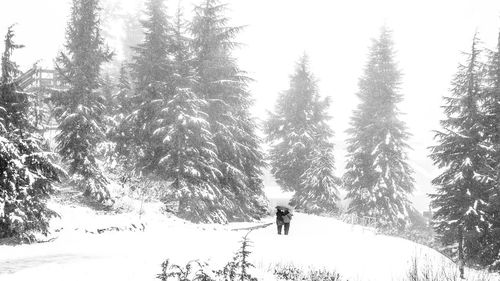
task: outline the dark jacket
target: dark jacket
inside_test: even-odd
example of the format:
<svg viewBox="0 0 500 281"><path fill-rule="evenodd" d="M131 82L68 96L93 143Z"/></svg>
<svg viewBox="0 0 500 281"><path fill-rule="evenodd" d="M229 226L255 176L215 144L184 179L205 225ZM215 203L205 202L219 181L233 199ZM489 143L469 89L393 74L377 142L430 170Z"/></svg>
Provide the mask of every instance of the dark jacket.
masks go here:
<svg viewBox="0 0 500 281"><path fill-rule="evenodd" d="M283 219L283 215L286 213L284 212L280 209L279 208L276 212L276 222L278 225L283 224L284 224Z"/></svg>

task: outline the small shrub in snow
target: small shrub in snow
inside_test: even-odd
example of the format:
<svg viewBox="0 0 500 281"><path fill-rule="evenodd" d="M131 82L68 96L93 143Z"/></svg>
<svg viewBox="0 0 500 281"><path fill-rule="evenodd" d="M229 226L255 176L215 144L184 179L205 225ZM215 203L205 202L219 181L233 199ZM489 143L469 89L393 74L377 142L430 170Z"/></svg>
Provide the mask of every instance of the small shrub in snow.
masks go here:
<svg viewBox="0 0 500 281"><path fill-rule="evenodd" d="M235 280L244 281L256 281L257 279L248 273L248 269L256 267L248 260L250 253L249 248L251 242L248 238L249 231L243 238L241 242L241 246L234 256L232 261L227 264L223 269L216 272L217 276L226 281L237 281Z"/></svg>
<svg viewBox="0 0 500 281"><path fill-rule="evenodd" d="M273 273L277 280L282 280L305 281L345 281L338 273L321 269L323 270L312 269L308 271L304 271L292 265L285 266L278 266L275 268Z"/></svg>
<svg viewBox="0 0 500 281"><path fill-rule="evenodd" d="M429 265L423 265L419 264L417 258L413 258L411 266L408 272L407 277L404 281L442 281L440 280L447 281L454 281L458 279L456 274L446 274L446 271L443 269L438 272Z"/></svg>
<svg viewBox="0 0 500 281"><path fill-rule="evenodd" d="M436 235L432 228L420 228L411 227L404 229L385 229L381 228L377 229L378 233L386 235L394 236L403 238L426 246L434 249L440 252L444 255L449 257L451 255L443 250L442 244L436 239Z"/></svg>
<svg viewBox="0 0 500 281"><path fill-rule="evenodd" d="M440 266L427 263L422 263L416 258L414 258L408 271L406 278L402 279L402 281L456 281L460 280L475 281L492 281L491 277L487 276L487 273L481 274L466 278L460 278L459 273L459 268L457 267L453 268L447 267L444 265Z"/></svg>
<svg viewBox="0 0 500 281"><path fill-rule="evenodd" d="M163 281L171 280L180 281L257 281L258 279L252 276L248 271L251 268L256 267L248 261L249 256L251 253L248 249L250 241L246 234L242 239L241 246L234 256L232 261L228 262L222 269L207 271L207 263L202 263L198 261L191 261L183 267L175 264L171 264L168 258L162 265L162 273L158 274L157 278Z"/></svg>
<svg viewBox="0 0 500 281"><path fill-rule="evenodd" d="M157 275L157 279L164 281L172 280L183 281L210 281L214 280L205 272L206 268L206 264L204 264L198 261L191 261L186 264L186 266L182 267L178 265L171 263L168 259L162 263L162 272Z"/></svg>
<svg viewBox="0 0 500 281"><path fill-rule="evenodd" d="M301 279L304 275L303 271L300 269L296 267L292 266L280 266L275 268L273 273L275 277L279 280L303 280L305 279Z"/></svg>

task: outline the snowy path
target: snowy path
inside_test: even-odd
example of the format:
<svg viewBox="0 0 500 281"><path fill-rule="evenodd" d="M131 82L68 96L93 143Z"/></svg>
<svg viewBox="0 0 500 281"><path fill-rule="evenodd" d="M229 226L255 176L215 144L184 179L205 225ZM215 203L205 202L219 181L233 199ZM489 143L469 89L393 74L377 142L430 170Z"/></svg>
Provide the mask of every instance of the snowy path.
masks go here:
<svg viewBox="0 0 500 281"><path fill-rule="evenodd" d="M83 280L103 281L114 280L135 280L140 281L153 280L160 271L160 263L169 257L174 263L182 264L193 259L210 262L215 268L219 268L229 261L246 231L231 231L231 229L247 227L262 224L196 225L177 220L167 220L160 223L150 224L144 232L108 232L101 234L88 234L72 231L63 232L55 242L12 247L0 245L0 280L5 281L34 280ZM431 265L449 264L448 260L433 250L403 239L378 235L369 229L351 225L333 219L297 214L292 222L289 236L278 236L274 225L253 230L249 237L253 243L251 258L263 280L272 280L269 273L278 264L292 264L303 267L325 268L335 270L351 281L378 281L397 280L406 273L410 262L415 256L421 261ZM264 222L269 222L274 219L270 218Z"/></svg>
<svg viewBox="0 0 500 281"><path fill-rule="evenodd" d="M0 275L5 274L11 274L23 270L43 265L50 264L64 265L65 263L69 263L81 261L83 259L91 259L96 257L89 256L85 256L68 254L57 254L53 255L44 255L33 257L13 259L4 260L0 260Z"/></svg>

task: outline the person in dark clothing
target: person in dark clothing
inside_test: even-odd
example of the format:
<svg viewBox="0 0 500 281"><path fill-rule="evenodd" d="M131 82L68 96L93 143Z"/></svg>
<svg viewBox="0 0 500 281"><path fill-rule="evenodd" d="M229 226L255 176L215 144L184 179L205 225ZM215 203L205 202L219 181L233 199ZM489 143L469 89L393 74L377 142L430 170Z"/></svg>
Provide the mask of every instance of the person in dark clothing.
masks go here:
<svg viewBox="0 0 500 281"><path fill-rule="evenodd" d="M278 235L282 235L281 234L283 227L284 223L283 218L284 213L281 209L277 207L276 216L276 220Z"/></svg>
<svg viewBox="0 0 500 281"><path fill-rule="evenodd" d="M290 226L290 223L292 215L289 211L290 210L286 210L283 212L283 216L282 216L284 224L284 234L287 235L288 235L289 230Z"/></svg>
<svg viewBox="0 0 500 281"><path fill-rule="evenodd" d="M289 212L288 208L283 208L279 206L277 207L276 216L276 221L278 233L280 236L283 228L284 226L284 234L287 235L289 231L292 214Z"/></svg>

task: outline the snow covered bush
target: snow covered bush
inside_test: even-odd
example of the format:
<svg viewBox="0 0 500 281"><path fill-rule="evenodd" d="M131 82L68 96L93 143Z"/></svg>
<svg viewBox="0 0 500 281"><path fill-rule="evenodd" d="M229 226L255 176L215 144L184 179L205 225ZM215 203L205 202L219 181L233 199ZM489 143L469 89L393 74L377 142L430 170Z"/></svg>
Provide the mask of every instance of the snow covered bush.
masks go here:
<svg viewBox="0 0 500 281"><path fill-rule="evenodd" d="M274 272L273 273L277 280L283 281L287 280L300 281L344 281L340 274L322 269L318 270L319 269L312 269L305 271L292 265L287 265L285 266L281 265L274 268Z"/></svg>
<svg viewBox="0 0 500 281"><path fill-rule="evenodd" d="M277 279L278 280L301 280L302 277L303 279L303 274L304 274L302 270L292 265L289 265L285 266L281 265L274 268L273 274Z"/></svg>
<svg viewBox="0 0 500 281"><path fill-rule="evenodd" d="M171 263L168 259L162 263L162 272L157 275L157 279L159 279L162 281L170 281L174 280L179 281L210 281L215 280L206 273L206 265L198 261L190 261L184 267Z"/></svg>
<svg viewBox="0 0 500 281"><path fill-rule="evenodd" d="M459 279L457 273L458 272L449 273L443 269L439 271L436 270L432 267L428 265L423 265L419 264L418 258L413 258L411 266L409 270L407 278L403 281L455 281Z"/></svg>
<svg viewBox="0 0 500 281"><path fill-rule="evenodd" d="M0 238L16 237L26 241L32 241L34 237L32 231L37 231L47 235L49 222L50 218L56 216L56 213L46 207L45 201L49 196L52 191L52 182L58 179L57 169L50 162L40 150L35 139L28 140L18 139L10 134L6 136L0 136Z"/></svg>
<svg viewBox="0 0 500 281"><path fill-rule="evenodd" d="M208 270L208 264L197 261L189 261L184 267L171 263L168 259L162 263L162 272L156 276L157 278L163 281L171 280L182 281L257 281L258 279L252 276L248 271L250 269L255 267L248 259L251 252L249 251L250 241L247 236L250 232L244 236L239 249L235 254L232 261L228 262L221 270Z"/></svg>
<svg viewBox="0 0 500 281"><path fill-rule="evenodd" d="M341 180L334 175L335 170L333 152L333 145L329 145L325 143L323 148L316 147L312 155L312 160L310 166L301 177L303 182L303 187L296 192L290 202L295 209L306 213L315 214L333 214L338 213L339 209L336 205L340 199L338 193L338 189L341 185Z"/></svg>
<svg viewBox="0 0 500 281"><path fill-rule="evenodd" d="M243 238L241 242L241 246L234 256L232 261L226 264L226 265L223 269L216 272L217 277L222 280L229 281L237 281L235 280L244 281L257 281L257 278L253 277L248 271L251 267L252 268L256 267L248 260L251 253L248 249L250 245L250 241L248 238L249 231Z"/></svg>
<svg viewBox="0 0 500 281"><path fill-rule="evenodd" d="M460 280L475 281L492 281L491 277L487 273L475 275L475 277L465 278L461 278L459 275L459 270L458 266L456 267L450 268L443 265L439 265L428 263L424 263L415 256L412 261L406 277L401 281L456 281Z"/></svg>

